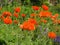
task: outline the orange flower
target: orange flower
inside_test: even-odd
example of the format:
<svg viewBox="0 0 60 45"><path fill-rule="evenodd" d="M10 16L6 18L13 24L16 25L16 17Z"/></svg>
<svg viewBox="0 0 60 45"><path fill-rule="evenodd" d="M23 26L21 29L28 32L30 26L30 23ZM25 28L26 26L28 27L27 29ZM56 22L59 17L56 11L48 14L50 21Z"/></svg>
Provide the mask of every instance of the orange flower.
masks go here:
<svg viewBox="0 0 60 45"><path fill-rule="evenodd" d="M12 14L10 12L6 11L1 14L4 16L12 16Z"/></svg>
<svg viewBox="0 0 60 45"><path fill-rule="evenodd" d="M23 14L22 13L22 17L25 17L27 15Z"/></svg>
<svg viewBox="0 0 60 45"><path fill-rule="evenodd" d="M39 10L39 7L37 6L33 6L31 7L35 10Z"/></svg>
<svg viewBox="0 0 60 45"><path fill-rule="evenodd" d="M27 29L28 31L29 24L30 23L26 21L21 25L23 25L23 29Z"/></svg>
<svg viewBox="0 0 60 45"><path fill-rule="evenodd" d="M18 14L15 12L14 11L14 15L17 19L18 18Z"/></svg>
<svg viewBox="0 0 60 45"><path fill-rule="evenodd" d="M29 23L28 31L29 30L35 30L35 25L31 23Z"/></svg>
<svg viewBox="0 0 60 45"><path fill-rule="evenodd" d="M50 13L52 12L42 11L39 13L40 18L41 17L51 17L52 14Z"/></svg>
<svg viewBox="0 0 60 45"><path fill-rule="evenodd" d="M56 24L58 23L58 20L53 20L53 23Z"/></svg>
<svg viewBox="0 0 60 45"><path fill-rule="evenodd" d="M51 16L52 21L53 20L56 20L56 17L55 16Z"/></svg>
<svg viewBox="0 0 60 45"><path fill-rule="evenodd" d="M21 7L16 7L15 10L15 12L19 13L21 9L19 8Z"/></svg>
<svg viewBox="0 0 60 45"><path fill-rule="evenodd" d="M54 14L56 15L50 17L52 20L56 20L58 18L58 14Z"/></svg>
<svg viewBox="0 0 60 45"><path fill-rule="evenodd" d="M45 17L45 12L43 11L42 10L39 14L40 17Z"/></svg>
<svg viewBox="0 0 60 45"><path fill-rule="evenodd" d="M56 34L53 32L48 32L48 37L54 39L56 38Z"/></svg>
<svg viewBox="0 0 60 45"><path fill-rule="evenodd" d="M30 16L33 17L37 14L32 13Z"/></svg>
<svg viewBox="0 0 60 45"><path fill-rule="evenodd" d="M59 23L57 24L60 24L60 20L56 21Z"/></svg>
<svg viewBox="0 0 60 45"><path fill-rule="evenodd" d="M18 24L18 21L16 20L12 21L15 23L13 24Z"/></svg>
<svg viewBox="0 0 60 45"><path fill-rule="evenodd" d="M30 18L29 20L28 18L28 22L35 24L37 24L37 21L34 19Z"/></svg>
<svg viewBox="0 0 60 45"><path fill-rule="evenodd" d="M0 16L0 19L4 20L4 16Z"/></svg>
<svg viewBox="0 0 60 45"><path fill-rule="evenodd" d="M57 18L59 14L57 12L55 15L56 19Z"/></svg>
<svg viewBox="0 0 60 45"><path fill-rule="evenodd" d="M45 17L51 17L52 13L47 11L45 13Z"/></svg>
<svg viewBox="0 0 60 45"><path fill-rule="evenodd" d="M56 24L60 24L60 20L53 20L53 23Z"/></svg>
<svg viewBox="0 0 60 45"><path fill-rule="evenodd" d="M24 22L24 23L20 25L20 28L31 31L31 30L35 30L35 28L34 24L31 23L27 21Z"/></svg>
<svg viewBox="0 0 60 45"><path fill-rule="evenodd" d="M23 25L21 23L20 28L24 29L23 28Z"/></svg>
<svg viewBox="0 0 60 45"><path fill-rule="evenodd" d="M44 10L48 10L50 8L48 6L44 5L42 5L42 7Z"/></svg>
<svg viewBox="0 0 60 45"><path fill-rule="evenodd" d="M12 24L12 19L10 17L6 17L4 20L4 23L7 24Z"/></svg>

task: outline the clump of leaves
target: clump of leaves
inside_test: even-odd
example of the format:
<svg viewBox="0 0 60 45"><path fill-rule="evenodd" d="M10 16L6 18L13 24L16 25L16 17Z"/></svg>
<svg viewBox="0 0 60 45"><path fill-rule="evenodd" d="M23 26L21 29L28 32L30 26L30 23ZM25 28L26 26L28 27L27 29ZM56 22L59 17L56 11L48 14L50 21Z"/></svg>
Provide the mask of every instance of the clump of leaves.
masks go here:
<svg viewBox="0 0 60 45"><path fill-rule="evenodd" d="M4 40L0 39L0 45L7 45L7 44Z"/></svg>

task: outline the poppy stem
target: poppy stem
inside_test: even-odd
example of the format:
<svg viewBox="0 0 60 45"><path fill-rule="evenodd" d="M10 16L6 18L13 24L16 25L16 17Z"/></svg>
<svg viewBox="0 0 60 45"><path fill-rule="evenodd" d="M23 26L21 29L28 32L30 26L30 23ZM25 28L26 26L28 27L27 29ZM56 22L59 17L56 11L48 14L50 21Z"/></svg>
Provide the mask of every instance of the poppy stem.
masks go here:
<svg viewBox="0 0 60 45"><path fill-rule="evenodd" d="M23 32L23 29L22 30Z"/></svg>
<svg viewBox="0 0 60 45"><path fill-rule="evenodd" d="M24 16L23 19L24 21Z"/></svg>

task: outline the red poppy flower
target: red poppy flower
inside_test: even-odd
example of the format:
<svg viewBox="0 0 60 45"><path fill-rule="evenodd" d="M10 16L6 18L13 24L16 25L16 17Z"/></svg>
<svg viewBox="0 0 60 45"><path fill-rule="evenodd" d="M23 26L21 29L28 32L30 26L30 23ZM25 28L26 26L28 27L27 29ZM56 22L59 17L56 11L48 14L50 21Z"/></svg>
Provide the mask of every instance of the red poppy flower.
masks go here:
<svg viewBox="0 0 60 45"><path fill-rule="evenodd" d="M10 12L6 11L1 14L4 16L12 16L12 14Z"/></svg>
<svg viewBox="0 0 60 45"><path fill-rule="evenodd" d="M37 14L32 13L30 16L33 17Z"/></svg>
<svg viewBox="0 0 60 45"><path fill-rule="evenodd" d="M19 26L22 27L24 29L28 30L28 22L26 21L24 22L22 22L24 23Z"/></svg>
<svg viewBox="0 0 60 45"><path fill-rule="evenodd" d="M53 23L56 24L60 24L60 20L53 20Z"/></svg>
<svg viewBox="0 0 60 45"><path fill-rule="evenodd" d="M56 15L50 17L52 20L56 20L58 18L58 14L54 14Z"/></svg>
<svg viewBox="0 0 60 45"><path fill-rule="evenodd" d="M16 7L15 10L15 12L19 13L21 9L19 8L21 7Z"/></svg>
<svg viewBox="0 0 60 45"><path fill-rule="evenodd" d="M29 23L28 31L29 30L35 30L35 25L31 23Z"/></svg>
<svg viewBox="0 0 60 45"><path fill-rule="evenodd" d="M60 24L60 20L56 21L59 23L57 24Z"/></svg>
<svg viewBox="0 0 60 45"><path fill-rule="evenodd" d="M4 20L4 23L7 24L12 24L12 19L10 17L6 17Z"/></svg>
<svg viewBox="0 0 60 45"><path fill-rule="evenodd" d="M16 20L12 21L15 23L13 24L18 24L18 21Z"/></svg>
<svg viewBox="0 0 60 45"><path fill-rule="evenodd" d="M52 21L53 20L56 20L56 17L55 16L51 16Z"/></svg>
<svg viewBox="0 0 60 45"><path fill-rule="evenodd" d="M33 6L31 7L35 10L39 10L39 7L37 6Z"/></svg>
<svg viewBox="0 0 60 45"><path fill-rule="evenodd" d="M4 20L4 16L2 16L4 15L0 16L0 19Z"/></svg>
<svg viewBox="0 0 60 45"><path fill-rule="evenodd" d="M48 10L50 8L48 6L44 5L42 5L42 7L44 10Z"/></svg>
<svg viewBox="0 0 60 45"><path fill-rule="evenodd" d="M18 14L15 12L14 11L14 15L17 19L18 18Z"/></svg>
<svg viewBox="0 0 60 45"><path fill-rule="evenodd" d="M34 19L30 18L29 20L28 18L28 22L35 24L37 24L37 21Z"/></svg>
<svg viewBox="0 0 60 45"><path fill-rule="evenodd" d="M20 16L24 17L27 15L23 14Z"/></svg>
<svg viewBox="0 0 60 45"><path fill-rule="evenodd" d="M31 30L35 30L35 25L27 21L24 22L24 23L20 25L20 28L31 31Z"/></svg>
<svg viewBox="0 0 60 45"><path fill-rule="evenodd" d="M52 13L47 11L41 11L39 14L40 17L51 17Z"/></svg>
<svg viewBox="0 0 60 45"><path fill-rule="evenodd" d="M56 34L53 32L48 32L48 37L54 39L56 38Z"/></svg>

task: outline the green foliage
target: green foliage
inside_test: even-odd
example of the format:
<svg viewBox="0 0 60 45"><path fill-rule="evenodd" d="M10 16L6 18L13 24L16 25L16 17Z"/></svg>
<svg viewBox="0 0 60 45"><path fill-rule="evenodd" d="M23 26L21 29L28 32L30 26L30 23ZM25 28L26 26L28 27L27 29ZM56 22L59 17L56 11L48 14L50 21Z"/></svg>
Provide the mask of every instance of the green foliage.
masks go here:
<svg viewBox="0 0 60 45"><path fill-rule="evenodd" d="M37 26L37 29L33 31L26 31L26 30L23 30L19 28L19 25L20 23L23 23L24 21L21 16L22 13L26 14L26 17L25 20L27 20L29 17L30 14L34 12L37 13L37 12L40 13L38 11L36 12L34 10L32 10L31 6L30 6L30 4L29 4L29 6L25 6L23 5L23 6L20 6L20 4L15 1L13 2L13 5L12 5L11 4L7 6L6 4L4 7L2 7L2 10L0 11L0 14L2 14L2 12L4 12L4 11L10 11L13 14L14 11L13 10L16 7L20 6L21 10L20 14L19 14L19 21L20 21L20 23L18 25L12 24L10 25L5 24L3 22L1 22L1 20L0 20L0 38L1 40L0 40L1 43L2 41L6 42L7 45L53 45L53 40L50 39L47 37L47 34L49 31L53 31L57 33L58 36L60 34L60 28L59 28L59 31L58 32L56 32L56 30L55 27L57 27L57 26L60 27L60 25L54 25L51 23L51 20L48 19L48 21L49 23L45 24L43 23ZM60 10L59 10L60 9L60 6L57 6L57 7L51 7L50 11L53 12L54 14L58 12L57 9L59 10L60 13ZM45 5L47 3L47 5L49 5L49 3L47 3L47 0L40 0L43 5L43 1ZM31 3L30 0L29 0L28 1L26 0L26 2ZM40 18L36 18L36 20L38 20L39 22ZM48 32L47 33L45 33L45 30L48 30ZM10 17L13 18L13 20L16 18ZM47 29L47 28L49 28ZM56 10L55 9L56 9ZM1 15L0 15L1 16ZM42 28L42 29L41 29Z"/></svg>
<svg viewBox="0 0 60 45"><path fill-rule="evenodd" d="M59 13L60 15L60 4L55 5L57 6L51 6L50 10L54 13ZM54 12L54 10L55 10L55 11Z"/></svg>
<svg viewBox="0 0 60 45"><path fill-rule="evenodd" d="M60 4L57 4L56 9L59 13L60 11Z"/></svg>

